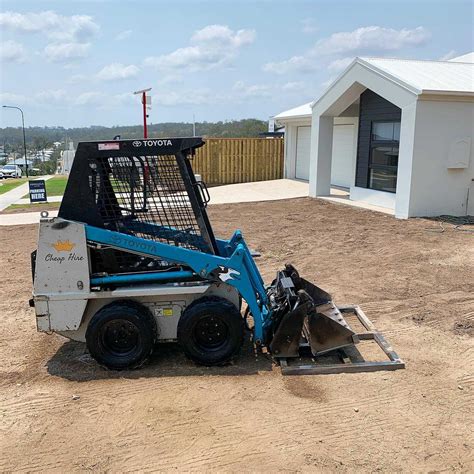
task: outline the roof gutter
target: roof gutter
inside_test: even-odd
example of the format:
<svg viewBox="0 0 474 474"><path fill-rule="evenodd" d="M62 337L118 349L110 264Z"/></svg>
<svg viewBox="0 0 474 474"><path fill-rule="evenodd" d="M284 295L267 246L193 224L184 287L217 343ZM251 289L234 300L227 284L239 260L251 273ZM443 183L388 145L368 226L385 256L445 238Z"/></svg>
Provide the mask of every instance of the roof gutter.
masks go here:
<svg viewBox="0 0 474 474"><path fill-rule="evenodd" d="M433 90L425 89L423 90L422 90L421 94L426 95L424 94L436 95L451 96L466 97L470 97L468 98L474 97L474 91L463 91L441 90Z"/></svg>
<svg viewBox="0 0 474 474"><path fill-rule="evenodd" d="M306 115L289 116L283 117L276 117L278 116L272 117L275 121L282 122L295 121L305 119L310 119L312 118L312 114L308 114Z"/></svg>

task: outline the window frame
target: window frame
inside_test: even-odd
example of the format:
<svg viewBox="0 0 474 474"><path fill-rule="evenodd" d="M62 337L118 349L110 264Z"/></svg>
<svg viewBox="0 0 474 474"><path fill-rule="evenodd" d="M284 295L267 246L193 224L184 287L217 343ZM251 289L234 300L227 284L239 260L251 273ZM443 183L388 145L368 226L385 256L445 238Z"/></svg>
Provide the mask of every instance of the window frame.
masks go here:
<svg viewBox="0 0 474 474"><path fill-rule="evenodd" d="M395 148L400 148L400 140L374 140L373 138L374 124L379 123L393 123L391 124L399 123L401 126L401 120L372 120L370 130L369 155L368 165L367 172L367 188L377 191L386 192L394 194L396 193L396 186L398 179L398 158L397 161L397 166L391 165L373 164L372 161L373 149L381 146ZM395 170L396 174L396 178L395 191L382 190L371 187L370 183L371 169L380 170L386 170L391 171Z"/></svg>

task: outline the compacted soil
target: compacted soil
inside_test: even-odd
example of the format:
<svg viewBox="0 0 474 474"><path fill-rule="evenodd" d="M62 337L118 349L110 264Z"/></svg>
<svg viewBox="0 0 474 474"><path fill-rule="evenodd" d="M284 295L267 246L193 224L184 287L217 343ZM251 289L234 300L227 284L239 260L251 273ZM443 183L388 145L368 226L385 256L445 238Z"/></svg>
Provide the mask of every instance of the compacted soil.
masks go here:
<svg viewBox="0 0 474 474"><path fill-rule="evenodd" d="M33 309L28 308L31 286L29 254L35 247L37 226L0 227L0 471L111 471L300 471L473 472L474 386L474 234L451 224L425 219L403 220L364 210L307 198L273 202L210 206L209 213L217 235L227 237L237 228L241 228L250 246L263 254L258 263L267 282L285 262L292 262L305 277L332 293L336 303L358 303L406 363L405 371L315 376L283 376L266 354L255 355L249 342L233 366L210 369L193 365L173 345L159 349L145 369L131 372L108 372L98 367L80 343L70 342L59 336L36 333Z"/></svg>

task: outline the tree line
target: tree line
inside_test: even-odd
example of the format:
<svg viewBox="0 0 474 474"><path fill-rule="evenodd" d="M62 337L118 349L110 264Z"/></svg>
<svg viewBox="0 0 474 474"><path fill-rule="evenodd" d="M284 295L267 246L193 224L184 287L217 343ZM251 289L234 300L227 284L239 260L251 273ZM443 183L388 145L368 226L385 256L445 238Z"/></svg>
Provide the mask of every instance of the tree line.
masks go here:
<svg viewBox="0 0 474 474"><path fill-rule="evenodd" d="M123 139L132 139L143 138L143 128L141 124L132 126L115 126L111 127L97 126L72 128L56 127L26 127L26 142L29 150L40 149L50 146L55 142L61 142L65 144L69 141L73 141L75 145L80 141L110 140L117 136ZM195 124L196 136L221 137L256 137L267 130L267 122L255 119L245 119L241 120L212 122L200 122ZM193 123L168 122L167 123L149 124L148 129L148 137L180 137L193 135ZM16 151L23 143L22 127L0 128L0 145L4 145L7 150Z"/></svg>

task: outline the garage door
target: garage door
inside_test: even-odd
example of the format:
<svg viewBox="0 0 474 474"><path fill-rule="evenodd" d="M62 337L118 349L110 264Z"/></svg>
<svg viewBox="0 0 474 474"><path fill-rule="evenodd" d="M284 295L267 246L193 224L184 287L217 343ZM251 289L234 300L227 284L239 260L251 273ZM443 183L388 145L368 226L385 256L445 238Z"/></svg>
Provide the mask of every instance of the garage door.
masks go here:
<svg viewBox="0 0 474 474"><path fill-rule="evenodd" d="M311 139L311 126L304 126L302 127L297 127L297 135L296 158L296 164L295 177L298 179L309 180L310 147Z"/></svg>
<svg viewBox="0 0 474 474"><path fill-rule="evenodd" d="M354 125L334 125L333 134L333 150L331 170L331 184L349 188L353 183L353 167L354 145Z"/></svg>

